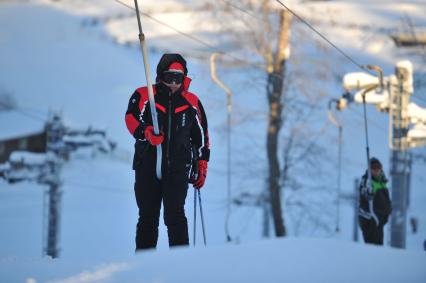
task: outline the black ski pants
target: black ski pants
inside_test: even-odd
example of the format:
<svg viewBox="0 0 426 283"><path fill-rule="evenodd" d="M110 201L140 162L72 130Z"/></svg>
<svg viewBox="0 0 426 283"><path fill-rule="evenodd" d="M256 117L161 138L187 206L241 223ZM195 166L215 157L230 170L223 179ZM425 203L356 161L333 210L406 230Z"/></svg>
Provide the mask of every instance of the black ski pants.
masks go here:
<svg viewBox="0 0 426 283"><path fill-rule="evenodd" d="M170 248L171 246L189 245L188 228L187 219L185 215L184 206L188 188L188 174L186 166L175 166L173 170L163 170L162 176L162 180L157 180L155 169L155 163L150 162L146 162L135 168L135 185L134 187L136 200L139 210L139 217L136 232L136 250L155 248L157 244L159 220L161 204L163 201L164 218L164 222L167 227L169 243Z"/></svg>
<svg viewBox="0 0 426 283"><path fill-rule="evenodd" d="M378 245L383 245L383 241L384 235L383 230L384 226L382 224L376 225L376 223L374 220L361 217L359 217L359 223L363 234L364 242L367 243Z"/></svg>

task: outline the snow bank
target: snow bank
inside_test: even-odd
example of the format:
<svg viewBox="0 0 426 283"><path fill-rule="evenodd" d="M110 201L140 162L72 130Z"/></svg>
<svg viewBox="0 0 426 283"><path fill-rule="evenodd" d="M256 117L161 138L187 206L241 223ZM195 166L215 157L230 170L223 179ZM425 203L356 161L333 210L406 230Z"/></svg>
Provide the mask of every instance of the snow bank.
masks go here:
<svg viewBox="0 0 426 283"><path fill-rule="evenodd" d="M47 260L31 261L23 259L13 259L0 261L0 271L5 282L22 282L30 277L34 282L162 282L210 283L225 282L413 282L424 282L426 271L424 267L426 256L425 252L414 252L329 240L295 239L284 239L258 242L249 244L202 248L183 248L170 251L140 253L126 259L111 259L107 261L91 261Z"/></svg>

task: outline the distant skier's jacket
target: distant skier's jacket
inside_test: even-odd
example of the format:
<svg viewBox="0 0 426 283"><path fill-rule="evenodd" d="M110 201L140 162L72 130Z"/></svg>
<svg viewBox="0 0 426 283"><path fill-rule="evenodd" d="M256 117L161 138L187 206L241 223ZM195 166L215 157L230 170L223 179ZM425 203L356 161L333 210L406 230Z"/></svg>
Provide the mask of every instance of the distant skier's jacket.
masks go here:
<svg viewBox="0 0 426 283"><path fill-rule="evenodd" d="M380 225L385 225L392 211L392 207L387 186L387 180L383 173L378 177L372 177L371 184L372 188L373 200L373 208L374 212L378 218ZM364 193L363 187L365 187L367 182L367 173L363 175L361 183L359 189L360 196L359 201L359 216L363 218L370 219L368 199Z"/></svg>
<svg viewBox="0 0 426 283"><path fill-rule="evenodd" d="M171 62L181 58L166 58L157 66L157 83L153 86L156 109L158 116L158 122L160 131L164 134L164 142L162 143L163 159L162 161L163 169L180 168L184 166L188 167L194 159L204 160L209 161L210 149L206 114L200 101L196 95L188 91L190 80L186 75L186 62L182 59L181 63L185 66L185 78L179 91L172 93L170 89L164 84L159 81L158 77ZM133 164L133 170L143 162L151 162L155 166L155 156L156 148L147 141L144 133L147 126L153 125L152 120L147 87L141 87L136 90L131 97L125 117L126 124L129 131L136 140L135 147L135 152Z"/></svg>

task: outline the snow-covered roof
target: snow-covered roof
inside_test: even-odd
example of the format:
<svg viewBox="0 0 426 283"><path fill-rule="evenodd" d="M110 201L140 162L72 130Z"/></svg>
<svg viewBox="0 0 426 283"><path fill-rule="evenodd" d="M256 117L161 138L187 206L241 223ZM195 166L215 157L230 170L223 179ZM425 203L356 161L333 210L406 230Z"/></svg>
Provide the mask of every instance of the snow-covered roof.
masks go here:
<svg viewBox="0 0 426 283"><path fill-rule="evenodd" d="M408 106L408 115L410 118L411 123L420 123L418 122L425 123L426 125L426 109L419 106L415 103L411 102Z"/></svg>
<svg viewBox="0 0 426 283"><path fill-rule="evenodd" d="M45 163L47 158L45 153L38 153L23 151L14 151L10 156L9 160L13 163L19 163L21 162L32 165L41 165Z"/></svg>
<svg viewBox="0 0 426 283"><path fill-rule="evenodd" d="M408 137L412 139L419 139L426 140L426 125L418 124L419 125L415 125L412 129L410 129L408 133Z"/></svg>
<svg viewBox="0 0 426 283"><path fill-rule="evenodd" d="M28 116L26 116L16 111L0 111L0 141L12 139L40 133L44 130L44 123L40 120L34 119Z"/></svg>

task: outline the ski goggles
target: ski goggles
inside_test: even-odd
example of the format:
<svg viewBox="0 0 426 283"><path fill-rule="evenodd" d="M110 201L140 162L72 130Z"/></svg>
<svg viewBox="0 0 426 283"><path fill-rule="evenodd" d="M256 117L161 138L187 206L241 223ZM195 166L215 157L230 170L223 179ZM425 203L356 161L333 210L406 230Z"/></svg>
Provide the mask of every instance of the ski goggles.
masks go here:
<svg viewBox="0 0 426 283"><path fill-rule="evenodd" d="M170 84L174 83L175 84L180 84L182 83L184 78L184 74L179 72L169 71L165 71L164 73L163 71L162 79L165 83Z"/></svg>

